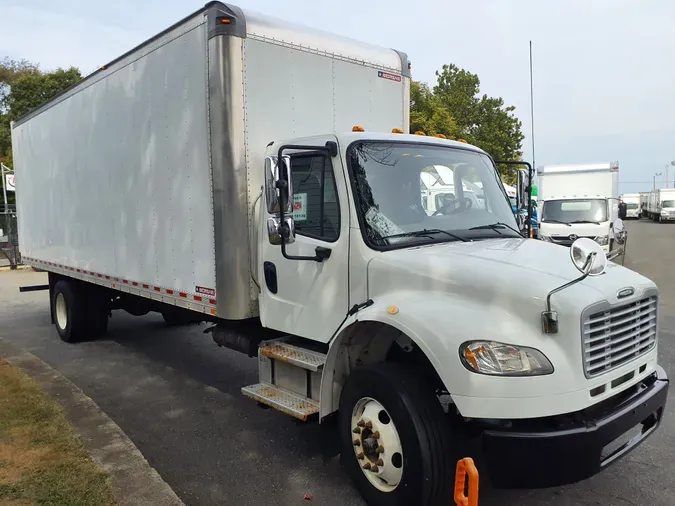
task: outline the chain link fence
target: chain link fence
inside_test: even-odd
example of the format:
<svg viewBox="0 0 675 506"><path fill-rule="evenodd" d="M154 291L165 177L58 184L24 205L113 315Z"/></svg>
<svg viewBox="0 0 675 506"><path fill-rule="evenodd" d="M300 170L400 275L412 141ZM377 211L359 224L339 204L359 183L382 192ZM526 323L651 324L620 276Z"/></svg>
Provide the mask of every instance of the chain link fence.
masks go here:
<svg viewBox="0 0 675 506"><path fill-rule="evenodd" d="M16 266L21 264L21 260L19 250L19 244L18 231L17 216L15 211L9 210L8 212L0 211L0 265L8 263L13 270Z"/></svg>

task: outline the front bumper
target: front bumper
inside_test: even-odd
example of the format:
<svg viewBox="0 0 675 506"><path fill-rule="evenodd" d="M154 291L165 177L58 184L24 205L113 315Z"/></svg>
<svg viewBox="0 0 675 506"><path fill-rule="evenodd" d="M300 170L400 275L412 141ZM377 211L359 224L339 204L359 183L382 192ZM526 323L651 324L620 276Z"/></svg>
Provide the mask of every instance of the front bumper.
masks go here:
<svg viewBox="0 0 675 506"><path fill-rule="evenodd" d="M593 476L628 453L653 433L660 424L667 398L668 380L664 370L657 365L655 373L627 391L588 409L567 416L541 420L525 420L524 427L530 421L534 428L487 430L483 432L483 449L492 483L497 488L542 488L573 483ZM625 434L640 426L641 430L628 439ZM547 422L558 427L550 428L541 427Z"/></svg>

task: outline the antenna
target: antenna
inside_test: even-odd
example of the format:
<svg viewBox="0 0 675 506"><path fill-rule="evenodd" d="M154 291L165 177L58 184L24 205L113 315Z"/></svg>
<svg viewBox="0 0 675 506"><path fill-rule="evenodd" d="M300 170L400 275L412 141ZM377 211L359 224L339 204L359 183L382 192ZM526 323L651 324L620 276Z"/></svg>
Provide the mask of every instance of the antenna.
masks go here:
<svg viewBox="0 0 675 506"><path fill-rule="evenodd" d="M529 44L529 59L530 81L530 94L531 116L531 131L532 153L532 167L536 170L535 154L534 121L534 113L533 90L533 69L532 46L532 42L530 39Z"/></svg>

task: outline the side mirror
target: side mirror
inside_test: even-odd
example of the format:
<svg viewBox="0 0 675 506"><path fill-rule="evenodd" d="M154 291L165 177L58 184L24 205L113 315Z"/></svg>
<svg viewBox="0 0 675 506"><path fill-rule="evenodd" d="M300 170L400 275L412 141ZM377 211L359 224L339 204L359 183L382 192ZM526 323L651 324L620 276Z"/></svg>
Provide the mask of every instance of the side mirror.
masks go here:
<svg viewBox="0 0 675 506"><path fill-rule="evenodd" d="M276 156L269 156L265 158L265 191L267 210L269 214L279 214L281 202L285 202L284 214L292 214L292 204L290 196L293 196L290 168L290 157L286 156L282 156L282 169L280 170ZM285 182L279 185L280 181Z"/></svg>
<svg viewBox="0 0 675 506"><path fill-rule="evenodd" d="M286 245L294 242L293 204L292 199L293 192L290 168L291 164L290 157L282 156L281 168L277 162L277 156L267 156L265 160L265 196L267 211L270 216L267 221L267 230L270 243L274 245L280 245L283 241ZM282 224L281 215L282 205L284 212L284 219Z"/></svg>
<svg viewBox="0 0 675 506"><path fill-rule="evenodd" d="M516 196L518 209L528 208L527 207L530 200L529 183L529 172L524 169L518 169L517 172Z"/></svg>
<svg viewBox="0 0 675 506"><path fill-rule="evenodd" d="M618 214L619 218L623 220L626 219L627 211L627 205L623 202L619 202L618 207Z"/></svg>

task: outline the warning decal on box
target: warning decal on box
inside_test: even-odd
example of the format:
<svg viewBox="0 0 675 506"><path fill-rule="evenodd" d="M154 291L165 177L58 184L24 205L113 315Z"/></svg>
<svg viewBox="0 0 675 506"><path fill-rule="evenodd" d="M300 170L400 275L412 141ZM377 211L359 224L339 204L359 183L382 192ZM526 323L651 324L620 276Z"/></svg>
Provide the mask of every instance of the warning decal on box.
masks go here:
<svg viewBox="0 0 675 506"><path fill-rule="evenodd" d="M300 193L294 194L293 213L293 219L296 221L307 221L307 193Z"/></svg>
<svg viewBox="0 0 675 506"><path fill-rule="evenodd" d="M402 82L402 77L399 75L391 73L380 71L378 71L378 77L398 82Z"/></svg>
<svg viewBox="0 0 675 506"><path fill-rule="evenodd" d="M196 289L196 293L197 293L210 296L214 296L217 294L216 293L215 289L201 287L197 285Z"/></svg>

